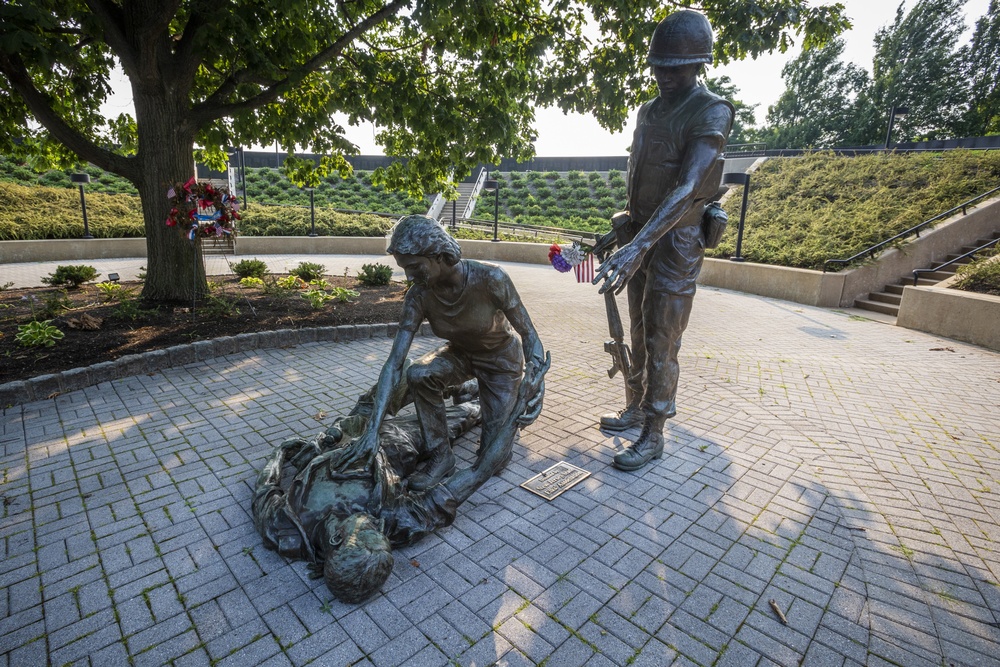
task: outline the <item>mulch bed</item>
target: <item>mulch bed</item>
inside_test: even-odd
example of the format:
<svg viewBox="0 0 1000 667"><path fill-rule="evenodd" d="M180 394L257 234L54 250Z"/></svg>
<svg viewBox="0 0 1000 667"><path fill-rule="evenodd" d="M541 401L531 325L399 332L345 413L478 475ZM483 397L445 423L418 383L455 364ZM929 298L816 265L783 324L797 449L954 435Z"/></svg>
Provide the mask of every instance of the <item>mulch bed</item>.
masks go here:
<svg viewBox="0 0 1000 667"><path fill-rule="evenodd" d="M7 289L0 291L0 384L116 359L123 356L214 338L261 331L359 324L393 323L399 321L405 287L399 283L375 287L365 286L350 277L329 276L325 278L331 286L352 289L360 294L347 302L333 300L316 309L296 289L277 294L253 288L240 288L236 276L215 276L208 279L214 285L210 299L198 301L192 313L191 304L153 307L135 299L123 306L119 300L106 301L102 292L94 283L75 288L47 288ZM65 336L51 347L24 347L15 338L19 326L34 319L49 319ZM57 308L55 313L44 314L47 303L61 298L68 309ZM121 284L138 298L143 286L138 281ZM100 319L98 329L72 328L72 323L82 326L92 325Z"/></svg>

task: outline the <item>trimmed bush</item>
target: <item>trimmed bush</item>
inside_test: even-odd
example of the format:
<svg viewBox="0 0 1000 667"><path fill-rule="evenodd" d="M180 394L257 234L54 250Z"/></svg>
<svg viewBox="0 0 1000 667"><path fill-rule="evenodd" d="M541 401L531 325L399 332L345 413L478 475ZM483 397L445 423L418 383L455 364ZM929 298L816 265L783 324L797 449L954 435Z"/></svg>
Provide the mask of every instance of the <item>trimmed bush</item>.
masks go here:
<svg viewBox="0 0 1000 667"><path fill-rule="evenodd" d="M390 266L379 263L375 264L364 264L358 275L358 279L363 285L370 286L376 286L387 285L391 280L393 270Z"/></svg>
<svg viewBox="0 0 1000 667"><path fill-rule="evenodd" d="M325 273L325 266L316 263L303 261L295 268L289 270L289 274L300 278L304 281L308 282L322 278Z"/></svg>
<svg viewBox="0 0 1000 667"><path fill-rule="evenodd" d="M251 277L261 279L267 272L267 264L263 261L255 258L253 259L244 259L235 264L232 268L235 274L241 278Z"/></svg>
<svg viewBox="0 0 1000 667"><path fill-rule="evenodd" d="M81 284L95 280L100 274L95 267L87 265L58 265L55 271L47 276L40 279L43 283L55 286L67 284L73 287L79 287Z"/></svg>

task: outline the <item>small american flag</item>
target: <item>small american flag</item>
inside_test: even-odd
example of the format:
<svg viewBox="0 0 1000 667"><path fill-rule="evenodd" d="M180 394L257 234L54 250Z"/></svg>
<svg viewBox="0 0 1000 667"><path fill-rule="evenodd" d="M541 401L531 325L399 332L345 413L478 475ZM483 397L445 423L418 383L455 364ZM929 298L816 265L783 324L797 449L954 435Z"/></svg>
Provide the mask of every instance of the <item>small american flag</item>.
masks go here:
<svg viewBox="0 0 1000 667"><path fill-rule="evenodd" d="M593 254L588 253L583 261L574 267L575 275L578 283L591 283L594 277L594 263Z"/></svg>

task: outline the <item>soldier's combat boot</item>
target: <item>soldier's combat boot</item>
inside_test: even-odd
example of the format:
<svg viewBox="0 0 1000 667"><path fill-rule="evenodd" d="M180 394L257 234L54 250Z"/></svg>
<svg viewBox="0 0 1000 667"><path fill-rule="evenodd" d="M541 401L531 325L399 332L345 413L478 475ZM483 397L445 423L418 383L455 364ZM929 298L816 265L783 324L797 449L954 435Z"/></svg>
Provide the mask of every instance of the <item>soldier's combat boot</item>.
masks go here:
<svg viewBox="0 0 1000 667"><path fill-rule="evenodd" d="M600 427L610 431L621 431L630 428L642 425L646 416L637 404L633 404L617 412L604 414L600 418Z"/></svg>
<svg viewBox="0 0 1000 667"><path fill-rule="evenodd" d="M432 452L428 460L423 467L423 470L412 473L407 479L407 486L410 491L423 491L433 486L441 481L453 471L457 462L451 447L448 443L444 443Z"/></svg>
<svg viewBox="0 0 1000 667"><path fill-rule="evenodd" d="M658 427L647 421L638 440L621 452L615 454L613 463L616 468L625 471L634 471L643 467L651 460L661 458L664 446L662 431L662 426Z"/></svg>

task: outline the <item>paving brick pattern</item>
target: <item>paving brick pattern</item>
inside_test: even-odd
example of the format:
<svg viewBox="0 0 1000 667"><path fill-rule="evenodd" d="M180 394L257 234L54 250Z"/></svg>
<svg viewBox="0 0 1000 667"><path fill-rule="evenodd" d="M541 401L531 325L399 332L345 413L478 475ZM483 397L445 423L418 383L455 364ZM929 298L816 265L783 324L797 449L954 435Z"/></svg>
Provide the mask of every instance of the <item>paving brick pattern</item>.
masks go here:
<svg viewBox="0 0 1000 667"><path fill-rule="evenodd" d="M248 351L109 382L4 410L0 424L3 507L0 523L0 667L34 665L538 665L858 666L1000 665L1000 354L835 312L713 289L700 290L682 352L679 405L663 459L634 474L611 468L612 455L637 433L611 438L594 427L599 413L621 406L621 381L607 379L603 302L591 289L545 267L507 265L553 359L543 416L522 434L510 466L462 506L455 524L397 553L394 570L382 593L361 606L338 604L304 568L262 548L248 506L256 472L269 449L287 437L312 434L323 426L316 416L342 414L375 378L391 344L385 337ZM521 481L562 459L590 471L592 476L550 503L519 488ZM463 461L473 459L474 433L457 445ZM432 348L434 339L420 338L417 351Z"/></svg>

